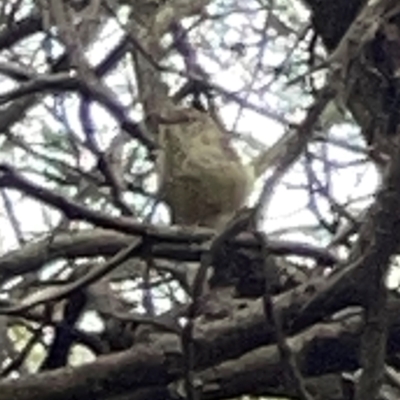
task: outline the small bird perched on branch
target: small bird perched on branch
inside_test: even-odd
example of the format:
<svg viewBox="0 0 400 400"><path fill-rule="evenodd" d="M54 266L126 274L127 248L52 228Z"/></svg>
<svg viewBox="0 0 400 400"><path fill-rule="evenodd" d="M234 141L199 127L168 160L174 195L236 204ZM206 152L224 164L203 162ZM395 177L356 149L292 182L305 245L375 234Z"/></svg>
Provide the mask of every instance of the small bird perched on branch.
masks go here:
<svg viewBox="0 0 400 400"><path fill-rule="evenodd" d="M231 139L221 124L208 113L200 111L194 108L179 108L171 102L170 107L164 107L162 115L158 117L158 136L160 151L157 164L162 197L171 209L173 223L183 225L194 225L213 228L220 227L230 220L239 209L244 206L246 200L254 186L255 180L270 168L275 166L280 158L288 152L293 141L297 136L292 131L285 135L248 164L244 164L231 144Z"/></svg>
<svg viewBox="0 0 400 400"><path fill-rule="evenodd" d="M204 113L193 108L175 110L160 124L159 138L162 151L158 163L161 181L161 189L165 200L171 209L173 222L177 224L202 226L215 228L229 219L244 203L253 185L254 175L251 167L243 164L238 155L229 143L229 138L208 113Z"/></svg>

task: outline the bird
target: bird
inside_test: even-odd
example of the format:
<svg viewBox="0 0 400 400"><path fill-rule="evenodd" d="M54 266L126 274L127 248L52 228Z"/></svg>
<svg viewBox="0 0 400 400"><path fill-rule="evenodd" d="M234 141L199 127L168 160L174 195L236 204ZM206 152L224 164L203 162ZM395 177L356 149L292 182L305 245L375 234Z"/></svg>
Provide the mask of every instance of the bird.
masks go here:
<svg viewBox="0 0 400 400"><path fill-rule="evenodd" d="M159 153L157 159L160 193L162 198L170 208L173 225L196 226L216 229L224 227L245 205L247 199L254 187L256 180L260 177L270 168L274 166L290 145L294 132L289 132L271 146L265 149L249 163L244 163L232 144L232 138L224 128L222 122L210 112L204 112L192 107L185 107L179 108L171 102L168 107L164 101L163 111L158 120L158 135Z"/></svg>
<svg viewBox="0 0 400 400"><path fill-rule="evenodd" d="M207 113L194 108L174 108L159 126L159 140L161 152L158 158L158 166L162 196L171 209L172 220L174 224L215 228L225 223L243 206L254 184L254 175L252 167L244 164L231 144L229 136L213 118Z"/></svg>

